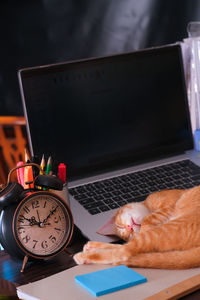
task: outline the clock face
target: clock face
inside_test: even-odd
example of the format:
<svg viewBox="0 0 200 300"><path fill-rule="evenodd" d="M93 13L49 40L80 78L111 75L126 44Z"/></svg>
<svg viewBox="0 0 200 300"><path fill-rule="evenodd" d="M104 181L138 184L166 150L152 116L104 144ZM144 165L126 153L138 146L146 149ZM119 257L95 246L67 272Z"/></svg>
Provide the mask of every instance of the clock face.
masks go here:
<svg viewBox="0 0 200 300"><path fill-rule="evenodd" d="M70 240L73 229L73 222L70 210L66 204L62 202L58 196L48 192L36 192L24 198L16 209L13 220L13 230L15 239L22 250L29 255L38 258L47 258L55 255L65 247Z"/></svg>

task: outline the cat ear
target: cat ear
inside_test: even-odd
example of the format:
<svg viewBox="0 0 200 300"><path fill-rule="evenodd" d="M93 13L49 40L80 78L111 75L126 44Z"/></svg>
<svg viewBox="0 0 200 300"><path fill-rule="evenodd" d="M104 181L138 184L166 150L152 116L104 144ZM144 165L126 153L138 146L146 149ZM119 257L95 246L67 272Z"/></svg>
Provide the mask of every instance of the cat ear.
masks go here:
<svg viewBox="0 0 200 300"><path fill-rule="evenodd" d="M103 235L116 235L115 224L115 215L111 217L112 218L101 227L97 230L97 233Z"/></svg>

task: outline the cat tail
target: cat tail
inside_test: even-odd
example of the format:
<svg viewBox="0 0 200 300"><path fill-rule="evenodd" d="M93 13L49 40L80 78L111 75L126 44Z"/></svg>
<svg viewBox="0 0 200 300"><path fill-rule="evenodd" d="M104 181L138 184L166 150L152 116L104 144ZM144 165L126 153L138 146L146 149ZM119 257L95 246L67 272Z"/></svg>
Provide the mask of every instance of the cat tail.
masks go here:
<svg viewBox="0 0 200 300"><path fill-rule="evenodd" d="M185 269L197 267L200 267L200 247L190 249L181 251L157 252L149 253L143 253L136 255L127 261L119 263L119 264L123 264L129 266L136 267L149 268L170 269Z"/></svg>

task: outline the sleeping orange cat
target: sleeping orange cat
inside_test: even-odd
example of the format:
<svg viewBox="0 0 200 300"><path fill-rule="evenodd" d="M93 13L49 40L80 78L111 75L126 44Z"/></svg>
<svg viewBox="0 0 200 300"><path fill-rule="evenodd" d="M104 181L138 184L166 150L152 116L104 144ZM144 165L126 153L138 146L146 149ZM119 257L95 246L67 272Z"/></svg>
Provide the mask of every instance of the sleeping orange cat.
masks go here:
<svg viewBox="0 0 200 300"><path fill-rule="evenodd" d="M129 266L140 267L170 269L180 269L196 267L200 267L200 186L185 190L167 190L154 193L147 197L145 201L138 203L133 203L127 204L118 210L112 219L109 223L109 227L112 227L112 232L128 242L124 244L113 244L89 241L84 247L82 252L78 253L73 257L77 264L111 264L116 265L121 264ZM105 225L102 231L106 231Z"/></svg>

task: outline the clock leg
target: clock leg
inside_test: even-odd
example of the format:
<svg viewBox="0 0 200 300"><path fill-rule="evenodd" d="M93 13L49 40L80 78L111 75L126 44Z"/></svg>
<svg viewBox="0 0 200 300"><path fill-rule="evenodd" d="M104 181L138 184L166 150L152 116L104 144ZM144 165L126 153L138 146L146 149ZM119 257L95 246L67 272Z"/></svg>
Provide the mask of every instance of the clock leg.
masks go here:
<svg viewBox="0 0 200 300"><path fill-rule="evenodd" d="M28 256L27 254L24 258L21 271L19 272L23 273L27 262L28 260Z"/></svg>

